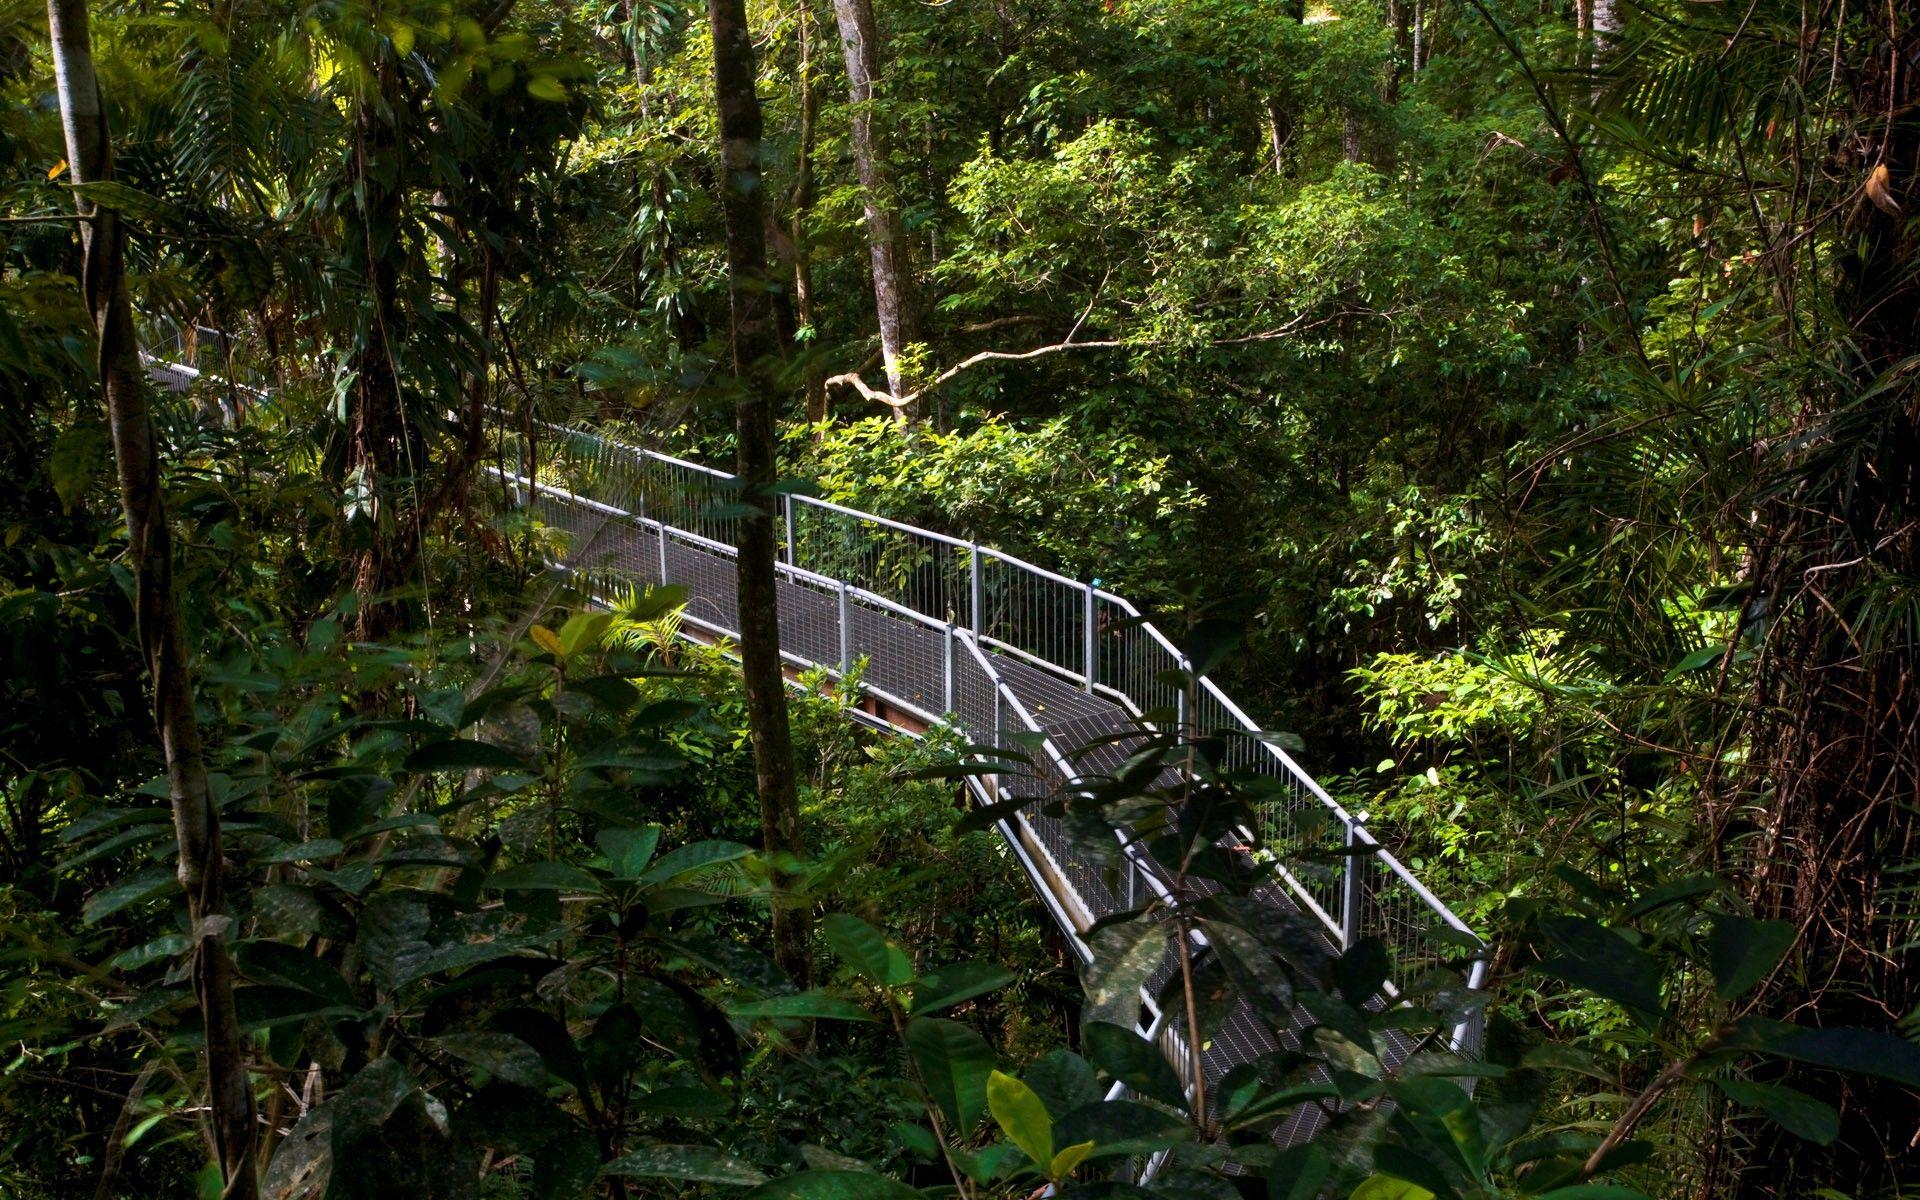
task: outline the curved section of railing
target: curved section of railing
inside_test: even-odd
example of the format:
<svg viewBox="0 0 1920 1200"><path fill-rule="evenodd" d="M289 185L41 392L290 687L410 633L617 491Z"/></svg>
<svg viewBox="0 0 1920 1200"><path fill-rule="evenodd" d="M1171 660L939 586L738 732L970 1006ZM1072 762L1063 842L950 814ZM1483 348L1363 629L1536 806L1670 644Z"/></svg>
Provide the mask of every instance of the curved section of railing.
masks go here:
<svg viewBox="0 0 1920 1200"><path fill-rule="evenodd" d="M1032 665L1124 706L1133 717L1228 736L1227 765L1270 776L1280 785L1259 805L1263 836L1294 899L1344 947L1367 935L1381 936L1399 955L1416 957L1424 929L1436 923L1471 937L1468 927L1208 678L1194 675L1181 650L1127 599L981 544L811 497L783 495L780 532L784 566L846 584L867 604L882 604L916 622L965 630L981 646ZM595 482L637 500L638 514L731 546L739 507L737 485L729 473L576 428L540 423L553 442L599 473Z"/></svg>

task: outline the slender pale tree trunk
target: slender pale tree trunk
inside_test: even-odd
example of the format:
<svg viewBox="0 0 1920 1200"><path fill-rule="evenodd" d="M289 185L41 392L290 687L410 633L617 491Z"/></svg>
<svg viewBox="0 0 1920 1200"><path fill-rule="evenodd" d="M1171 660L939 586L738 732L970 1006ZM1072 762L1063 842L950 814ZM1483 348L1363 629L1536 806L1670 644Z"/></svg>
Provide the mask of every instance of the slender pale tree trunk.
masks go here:
<svg viewBox="0 0 1920 1200"><path fill-rule="evenodd" d="M769 277L760 157L764 122L755 87L755 59L743 0L708 0L714 50L714 90L722 143L722 202L730 289L732 348L738 394L735 410L738 472L749 514L740 521L737 567L743 669L766 852L774 862L773 939L776 962L798 982L809 974L810 921L804 903L793 896L786 860L804 853L779 638L776 585L774 397L778 386L780 356Z"/></svg>
<svg viewBox="0 0 1920 1200"><path fill-rule="evenodd" d="M134 581L137 632L150 679L153 715L165 763L178 848L178 877L188 897L193 943L192 980L203 1020L209 1081L209 1117L227 1200L252 1200L258 1193L252 1087L234 1005L232 963L226 949L220 821L208 787L181 624L175 602L170 532L162 494L158 450L124 277L125 232L114 213L76 193L84 253L83 293L99 342L99 370L104 385L120 491L129 535L128 558ZM82 185L111 179L111 148L92 56L86 0L49 0L48 16L59 101L72 180Z"/></svg>
<svg viewBox="0 0 1920 1200"><path fill-rule="evenodd" d="M873 284L883 360L889 391L898 398L913 390L901 364L905 348L917 337L915 300L896 193L884 143L876 130L873 111L880 52L879 38L871 0L833 0L850 89L852 149L862 188L869 240ZM893 410L903 420L918 419L920 406L916 403Z"/></svg>
<svg viewBox="0 0 1920 1200"><path fill-rule="evenodd" d="M817 135L818 97L814 79L813 54L814 23L811 0L802 0L799 21L799 138L789 235L793 249L794 298L799 322L812 331L817 342L818 328L811 268L810 216L816 192L813 161ZM802 349L805 354L803 372L806 420L817 425L829 418L824 364L811 343Z"/></svg>

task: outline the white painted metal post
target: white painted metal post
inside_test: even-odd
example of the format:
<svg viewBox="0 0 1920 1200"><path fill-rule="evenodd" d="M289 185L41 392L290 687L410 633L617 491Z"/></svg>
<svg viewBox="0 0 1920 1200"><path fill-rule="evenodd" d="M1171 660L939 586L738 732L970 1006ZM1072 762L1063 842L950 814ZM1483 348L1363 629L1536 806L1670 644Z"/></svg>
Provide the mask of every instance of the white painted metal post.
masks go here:
<svg viewBox="0 0 1920 1200"><path fill-rule="evenodd" d="M850 602L848 584L842 579L838 584L839 658L841 674L845 675L851 668L850 643Z"/></svg>
<svg viewBox="0 0 1920 1200"><path fill-rule="evenodd" d="M982 605L983 593L980 550L977 544L969 545L971 629L977 642L983 631Z"/></svg>
<svg viewBox="0 0 1920 1200"><path fill-rule="evenodd" d="M664 587L668 582L667 529L666 524L662 521L657 528L659 552L660 584Z"/></svg>
<svg viewBox="0 0 1920 1200"><path fill-rule="evenodd" d="M1085 587L1083 612L1085 677L1084 690L1089 693L1094 691L1097 672L1097 643L1095 627L1096 600L1093 587L1089 584Z"/></svg>
<svg viewBox="0 0 1920 1200"><path fill-rule="evenodd" d="M949 621L946 631L943 678L943 711L948 714L955 713L955 680L958 633L956 625Z"/></svg>
<svg viewBox="0 0 1920 1200"><path fill-rule="evenodd" d="M1362 843L1357 834L1358 825L1349 818L1344 827L1344 846L1346 850L1342 892L1341 933L1343 949L1351 949L1362 937L1365 871L1368 857L1357 852Z"/></svg>
<svg viewBox="0 0 1920 1200"><path fill-rule="evenodd" d="M785 532L784 540L786 560L789 565L796 565L794 524L792 494L782 494L782 502Z"/></svg>
<svg viewBox="0 0 1920 1200"><path fill-rule="evenodd" d="M1188 718L1189 702L1192 681L1190 660L1183 654L1176 659L1183 678L1176 699L1176 724L1184 736Z"/></svg>

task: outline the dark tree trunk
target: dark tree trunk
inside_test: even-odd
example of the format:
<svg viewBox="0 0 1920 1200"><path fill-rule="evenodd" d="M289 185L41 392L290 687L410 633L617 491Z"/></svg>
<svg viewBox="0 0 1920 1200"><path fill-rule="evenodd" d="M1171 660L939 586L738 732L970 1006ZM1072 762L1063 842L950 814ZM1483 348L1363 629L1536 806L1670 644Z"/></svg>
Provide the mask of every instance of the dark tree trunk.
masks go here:
<svg viewBox="0 0 1920 1200"><path fill-rule="evenodd" d="M135 588L136 628L151 683L153 716L165 762L178 848L178 877L188 896L190 926L195 932L191 977L203 1020L209 1081L209 1119L227 1200L253 1200L258 1191L254 1146L254 1097L233 999L233 968L225 946L220 819L208 787L173 579L170 531L162 493L158 450L124 277L125 233L114 212L97 207L83 195L75 197L82 223L84 297L99 341L99 370L104 385ZM111 147L91 51L85 0L48 0L49 25L71 177L78 185L112 178Z"/></svg>
<svg viewBox="0 0 1920 1200"><path fill-rule="evenodd" d="M348 419L348 489L360 502L352 511L366 523L353 564L353 586L359 601L357 633L375 639L403 624L403 611L397 595L415 586L419 551L420 493L427 449L406 397L396 357L403 346L399 293L407 248L404 229L405 149L397 122L405 118L396 62L383 46L374 68L375 94L362 98L355 112L353 142L357 227L347 235L355 241L365 294L366 325L359 330L351 363L355 376Z"/></svg>
<svg viewBox="0 0 1920 1200"><path fill-rule="evenodd" d="M879 37L871 0L833 0L850 89L852 149L862 189L868 231L874 293L884 367L890 393L899 398L913 389L905 377L902 360L905 349L917 337L915 300L896 191L884 141L876 129L873 110L880 65ZM919 418L919 404L894 409L903 421Z"/></svg>
<svg viewBox="0 0 1920 1200"><path fill-rule="evenodd" d="M1780 550L1765 582L1779 616L1755 705L1758 817L1749 895L1758 912L1794 922L1800 933L1792 959L1764 997L1767 1015L1811 1025L1892 1028L1920 1007L1920 976L1913 947L1920 928L1910 890L1920 852L1920 661L1913 655L1914 619L1900 610L1901 582L1920 578L1920 395L1908 367L1920 347L1920 285L1912 214L1920 203L1920 86L1912 69L1920 48L1908 14L1865 47L1854 79L1861 126L1850 140L1848 174L1868 182L1844 237L1836 308L1846 317L1857 358L1850 394L1809 407L1797 442L1807 447L1768 515ZM1742 1197L1798 1197L1825 1187L1852 1196L1891 1195L1920 1171L1920 1099L1912 1089L1864 1076L1794 1071L1786 1082L1829 1096L1838 1082L1843 1131L1832 1147L1817 1147L1768 1124L1755 1124L1736 1192Z"/></svg>
<svg viewBox="0 0 1920 1200"><path fill-rule="evenodd" d="M722 193L730 287L732 347L738 394L735 407L738 474L750 513L740 521L737 564L743 671L763 826L764 848L774 866L773 937L776 962L796 981L804 982L809 972L810 918L803 902L791 893L791 867L804 850L779 640L776 587L774 398L778 385L780 351L768 269L760 158L764 120L755 88L755 59L743 0L708 0L714 50L714 87L722 144Z"/></svg>

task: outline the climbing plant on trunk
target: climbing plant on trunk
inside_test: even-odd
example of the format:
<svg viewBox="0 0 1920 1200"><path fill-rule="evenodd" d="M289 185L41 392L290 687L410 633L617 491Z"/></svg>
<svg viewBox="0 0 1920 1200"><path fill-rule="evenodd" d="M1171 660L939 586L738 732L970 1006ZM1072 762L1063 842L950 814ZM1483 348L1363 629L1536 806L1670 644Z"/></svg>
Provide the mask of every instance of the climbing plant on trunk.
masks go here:
<svg viewBox="0 0 1920 1200"><path fill-rule="evenodd" d="M158 448L125 280L126 230L111 205L112 156L102 97L93 63L87 6L83 0L49 0L48 16L61 115L81 229L84 298L98 341L98 369L105 393L120 495L127 526L137 632L149 679L152 713L165 764L178 853L177 876L188 897L192 947L192 984L203 1018L209 1085L209 1122L226 1200L251 1200L259 1192L254 1154L254 1100L234 1001L233 966L226 948L220 818L209 787L173 578L173 549L161 484Z"/></svg>
<svg viewBox="0 0 1920 1200"><path fill-rule="evenodd" d="M776 496L774 402L781 376L772 282L769 278L761 165L763 115L755 87L755 58L743 0L709 0L715 100L722 143L722 187L734 374L737 471L746 511L739 523L737 563L743 673L765 845L775 876L772 935L777 963L798 981L808 973L809 914L792 889L795 861L804 849L779 639L774 522Z"/></svg>

